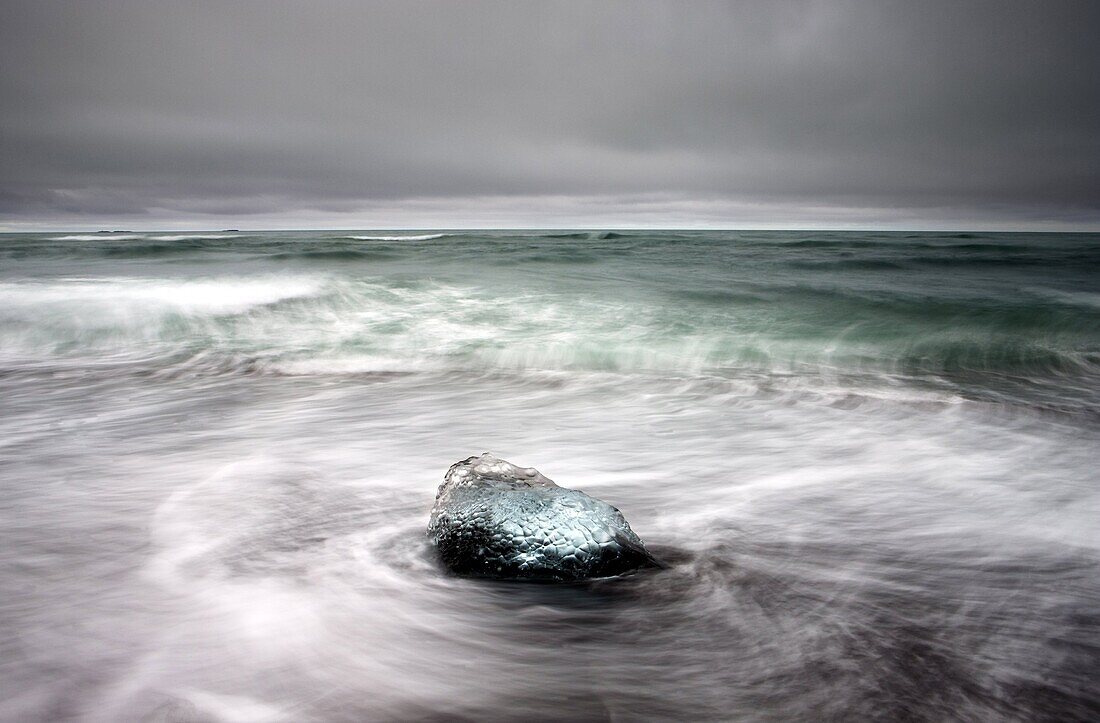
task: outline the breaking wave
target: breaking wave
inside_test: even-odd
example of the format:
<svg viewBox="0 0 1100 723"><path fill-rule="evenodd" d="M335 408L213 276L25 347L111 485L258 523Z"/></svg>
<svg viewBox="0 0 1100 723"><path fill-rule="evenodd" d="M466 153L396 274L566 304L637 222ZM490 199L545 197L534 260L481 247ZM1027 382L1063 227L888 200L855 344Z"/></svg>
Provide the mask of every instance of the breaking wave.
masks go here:
<svg viewBox="0 0 1100 723"><path fill-rule="evenodd" d="M241 238L242 234L179 234L177 235L151 235L147 237L152 240L163 241L207 240L215 240Z"/></svg>
<svg viewBox="0 0 1100 723"><path fill-rule="evenodd" d="M275 254L268 258L319 263L317 272L173 279L75 277L37 282L0 282L0 362L9 367L31 363L73 365L128 361L209 373L261 372L298 375L434 372L584 372L726 378L762 373L793 375L819 383L844 375L872 384L918 384L979 398L1022 399L1055 394L1044 404L1079 406L1092 404L1100 385L1100 346L1081 346L1081 339L1100 339L1100 322L1095 319L1095 295L1018 291L1018 299L986 303L928 299L892 292L794 286L781 290L748 286L738 290L676 288L666 296L578 295L554 288L493 286L454 282L362 279L325 270L326 263L393 258L386 252L343 250Z"/></svg>
<svg viewBox="0 0 1100 723"><path fill-rule="evenodd" d="M438 233L436 234L408 235L355 235L343 237L348 239L361 240L390 241L418 241L440 239L452 234L448 234Z"/></svg>
<svg viewBox="0 0 1100 723"><path fill-rule="evenodd" d="M62 236L52 237L48 240L57 241L110 241L139 239L146 238L146 236L141 234L76 234Z"/></svg>

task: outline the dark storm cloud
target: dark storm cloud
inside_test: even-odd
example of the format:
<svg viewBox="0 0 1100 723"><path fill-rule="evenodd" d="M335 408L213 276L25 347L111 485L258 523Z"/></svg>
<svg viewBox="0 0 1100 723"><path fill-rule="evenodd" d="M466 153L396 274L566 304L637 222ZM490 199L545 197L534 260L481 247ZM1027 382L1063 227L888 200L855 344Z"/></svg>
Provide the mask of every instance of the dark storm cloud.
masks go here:
<svg viewBox="0 0 1100 723"><path fill-rule="evenodd" d="M1095 225L1100 219L1100 4L1055 2L527 3L41 2L8 2L0 10L0 219L8 224L129 219L249 218L410 225L469 220L709 222L877 223L995 219Z"/></svg>

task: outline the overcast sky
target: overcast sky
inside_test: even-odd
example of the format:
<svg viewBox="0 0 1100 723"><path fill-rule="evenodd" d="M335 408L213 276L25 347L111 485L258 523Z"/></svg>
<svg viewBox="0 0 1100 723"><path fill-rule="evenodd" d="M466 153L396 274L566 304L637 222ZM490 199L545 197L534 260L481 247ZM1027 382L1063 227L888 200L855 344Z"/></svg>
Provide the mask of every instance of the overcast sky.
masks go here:
<svg viewBox="0 0 1100 723"><path fill-rule="evenodd" d="M209 2L4 0L0 7L0 228L217 228L539 226L641 226L963 228L1100 228L1100 2L883 2L408 2Z"/></svg>

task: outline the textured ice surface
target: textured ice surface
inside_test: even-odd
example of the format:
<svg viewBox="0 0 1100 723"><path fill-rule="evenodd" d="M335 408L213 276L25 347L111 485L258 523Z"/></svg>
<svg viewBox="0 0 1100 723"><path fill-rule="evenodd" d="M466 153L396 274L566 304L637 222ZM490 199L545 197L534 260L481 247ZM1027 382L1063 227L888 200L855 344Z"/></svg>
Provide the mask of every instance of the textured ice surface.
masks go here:
<svg viewBox="0 0 1100 723"><path fill-rule="evenodd" d="M457 574L506 579L541 579L567 581L620 574L655 562L617 508L581 492L560 487L533 468L521 468L487 453L452 464L438 492L427 531L445 564Z"/></svg>

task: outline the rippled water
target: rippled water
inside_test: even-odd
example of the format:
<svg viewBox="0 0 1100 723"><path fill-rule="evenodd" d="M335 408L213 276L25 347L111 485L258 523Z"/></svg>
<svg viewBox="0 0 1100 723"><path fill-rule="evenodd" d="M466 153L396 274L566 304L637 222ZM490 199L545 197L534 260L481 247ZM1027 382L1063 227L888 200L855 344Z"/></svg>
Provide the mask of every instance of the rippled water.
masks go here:
<svg viewBox="0 0 1100 723"><path fill-rule="evenodd" d="M1100 465L1100 236L1035 234L359 232L51 234L0 235L0 719L193 721L788 719L1066 720L1100 718L1100 498L1095 471ZM452 461L488 450L615 504L668 569L581 585L526 585L456 579L439 570L423 535L435 490Z"/></svg>

